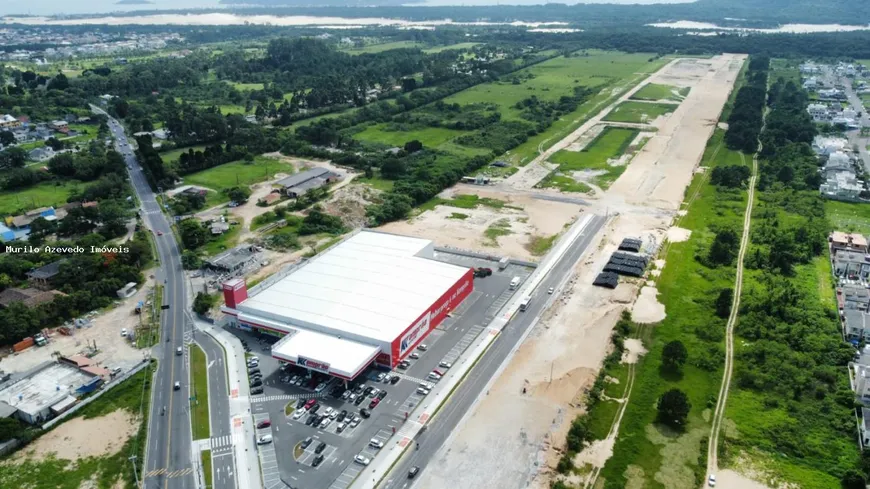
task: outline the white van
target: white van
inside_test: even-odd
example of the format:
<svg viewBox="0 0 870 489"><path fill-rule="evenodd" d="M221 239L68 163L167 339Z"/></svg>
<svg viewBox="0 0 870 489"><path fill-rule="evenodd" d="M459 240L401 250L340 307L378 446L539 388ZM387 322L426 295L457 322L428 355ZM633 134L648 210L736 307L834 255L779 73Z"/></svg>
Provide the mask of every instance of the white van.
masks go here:
<svg viewBox="0 0 870 489"><path fill-rule="evenodd" d="M511 290L513 290L517 288L520 283L520 277L514 277L511 281L509 286Z"/></svg>

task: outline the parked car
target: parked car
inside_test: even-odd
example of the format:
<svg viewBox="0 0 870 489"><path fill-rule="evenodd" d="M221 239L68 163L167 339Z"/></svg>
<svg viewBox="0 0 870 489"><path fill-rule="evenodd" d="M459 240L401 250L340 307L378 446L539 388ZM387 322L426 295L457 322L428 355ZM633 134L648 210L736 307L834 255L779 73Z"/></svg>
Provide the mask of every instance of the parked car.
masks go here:
<svg viewBox="0 0 870 489"><path fill-rule="evenodd" d="M263 393L263 388L261 387L255 387L251 389L250 393L253 395L258 395Z"/></svg>
<svg viewBox="0 0 870 489"><path fill-rule="evenodd" d="M406 370L410 365L410 363L406 361L401 361L397 366L397 368L404 370Z"/></svg>
<svg viewBox="0 0 870 489"><path fill-rule="evenodd" d="M382 383L387 376L385 373L379 373L377 377L377 380Z"/></svg>
<svg viewBox="0 0 870 489"><path fill-rule="evenodd" d="M378 393L377 398L381 400L382 400L386 397L387 393L385 390L382 390Z"/></svg>
<svg viewBox="0 0 870 489"><path fill-rule="evenodd" d="M249 375L252 374L259 373L261 372L259 368L255 367L251 368L249 368L248 371Z"/></svg>
<svg viewBox="0 0 870 489"><path fill-rule="evenodd" d="M320 429L324 429L328 427L332 420L328 417L324 417L324 418L319 425Z"/></svg>
<svg viewBox="0 0 870 489"><path fill-rule="evenodd" d="M439 363L439 366L443 368L448 369L451 367L452 367L452 363L445 361L443 361Z"/></svg>
<svg viewBox="0 0 870 489"><path fill-rule="evenodd" d="M408 479L413 479L419 472L420 471L419 467L415 466L414 466L409 470L408 475Z"/></svg>
<svg viewBox="0 0 870 489"><path fill-rule="evenodd" d="M348 413L346 410L342 410L338 415L337 417L337 421L341 422L342 421L346 418Z"/></svg>
<svg viewBox="0 0 870 489"><path fill-rule="evenodd" d="M257 429L261 429L266 428L271 426L271 422L269 419L261 421L256 425Z"/></svg>
<svg viewBox="0 0 870 489"><path fill-rule="evenodd" d="M716 483L716 478L715 474L711 474L708 479L708 486L711 487L715 487Z"/></svg>
<svg viewBox="0 0 870 489"><path fill-rule="evenodd" d="M262 386L262 381L258 379L254 379L250 384L251 387L257 387Z"/></svg>
<svg viewBox="0 0 870 489"><path fill-rule="evenodd" d="M400 377L397 375L395 375L390 378L390 383L394 385L400 381Z"/></svg>
<svg viewBox="0 0 870 489"><path fill-rule="evenodd" d="M370 459L366 457L361 454L357 454L354 458L354 462L362 465L366 466L370 463Z"/></svg>
<svg viewBox="0 0 870 489"><path fill-rule="evenodd" d="M311 437L307 437L300 445L302 449L306 449L313 441L313 438Z"/></svg>
<svg viewBox="0 0 870 489"><path fill-rule="evenodd" d="M350 426L353 427L354 427L358 426L361 421L361 420L360 416L357 415L353 417L353 418L350 422Z"/></svg>
<svg viewBox="0 0 870 489"><path fill-rule="evenodd" d="M320 407L320 405L319 404L315 404L309 408L309 412L313 414L316 414Z"/></svg>
<svg viewBox="0 0 870 489"><path fill-rule="evenodd" d="M272 442L272 435L264 435L260 437L259 437L257 441L257 445L262 445L267 444Z"/></svg>
<svg viewBox="0 0 870 489"><path fill-rule="evenodd" d="M311 414L306 420L305 424L308 426L313 426L318 417L317 415Z"/></svg>
<svg viewBox="0 0 870 489"><path fill-rule="evenodd" d="M304 406L306 407L304 408L310 409L315 403L316 405L316 399L312 398L307 400Z"/></svg>
<svg viewBox="0 0 870 489"><path fill-rule="evenodd" d="M380 393L380 389L376 388L373 388L368 395L369 398L373 398L379 394Z"/></svg>
<svg viewBox="0 0 870 489"><path fill-rule="evenodd" d="M409 354L409 358L414 359L419 359L420 355L416 352L412 352Z"/></svg>
<svg viewBox="0 0 870 489"><path fill-rule="evenodd" d="M348 399L352 393L352 391L350 390L345 390L341 396L341 399L344 400L348 400Z"/></svg>
<svg viewBox="0 0 870 489"><path fill-rule="evenodd" d="M358 395L354 393L351 393L347 400L349 402L354 402L358 397Z"/></svg>
<svg viewBox="0 0 870 489"><path fill-rule="evenodd" d="M331 407L326 407L326 408L323 414L326 416L331 417L331 416L335 410Z"/></svg>
<svg viewBox="0 0 870 489"><path fill-rule="evenodd" d="M314 390L315 390L315 393L319 393L323 391L326 388L327 384L322 382L316 386Z"/></svg>
<svg viewBox="0 0 870 489"><path fill-rule="evenodd" d="M421 344L417 346L417 350L422 351L426 351L428 347L427 346L426 344Z"/></svg>
<svg viewBox="0 0 870 489"><path fill-rule="evenodd" d="M337 424L336 431L338 433L340 433L345 429L346 425L344 422L340 422Z"/></svg>
<svg viewBox="0 0 870 489"><path fill-rule="evenodd" d="M378 449L383 448L384 444L383 442L375 438L372 438L369 443L369 446L373 448Z"/></svg>
<svg viewBox="0 0 870 489"><path fill-rule="evenodd" d="M294 383L295 386L302 386L302 385L304 382L304 377L302 376L300 376Z"/></svg>
<svg viewBox="0 0 870 489"><path fill-rule="evenodd" d="M433 372L432 372L426 377L430 380L436 381L440 380L441 376Z"/></svg>
<svg viewBox="0 0 870 489"><path fill-rule="evenodd" d="M327 445L326 443L321 441L318 445L315 450L315 453L318 454L322 453L324 449L325 449Z"/></svg>
<svg viewBox="0 0 870 489"><path fill-rule="evenodd" d="M379 398L374 398L369 404L369 408L372 409L374 409L379 404L380 400Z"/></svg>
<svg viewBox="0 0 870 489"><path fill-rule="evenodd" d="M303 399L298 399L296 404L295 407L298 410L304 407L306 407L307 400Z"/></svg>
<svg viewBox="0 0 870 489"><path fill-rule="evenodd" d="M360 411L360 415L364 418L369 418L370 416L370 412L366 409L361 409Z"/></svg>
<svg viewBox="0 0 870 489"><path fill-rule="evenodd" d="M365 400L365 397L363 396L359 396L354 402L355 405L358 406Z"/></svg>
<svg viewBox="0 0 870 489"><path fill-rule="evenodd" d="M122 337L126 337L128 333L128 332L126 328L122 328L121 331L121 335Z"/></svg>
<svg viewBox="0 0 870 489"><path fill-rule="evenodd" d="M364 392L365 388L366 390L366 385L364 384L358 384L353 390L354 393L358 395Z"/></svg>
<svg viewBox="0 0 870 489"><path fill-rule="evenodd" d="M418 387L416 390L417 393L423 395L428 395L430 391L430 390L423 387Z"/></svg>
<svg viewBox="0 0 870 489"><path fill-rule="evenodd" d="M299 419L306 414L307 414L307 410L303 408L301 408L296 410L292 416L293 420L297 420Z"/></svg>
<svg viewBox="0 0 870 489"><path fill-rule="evenodd" d="M363 392L363 396L369 396L373 389L372 387L366 387Z"/></svg>
<svg viewBox="0 0 870 489"><path fill-rule="evenodd" d="M317 455L312 462L312 467L316 467L320 465L324 459L324 456L322 455Z"/></svg>

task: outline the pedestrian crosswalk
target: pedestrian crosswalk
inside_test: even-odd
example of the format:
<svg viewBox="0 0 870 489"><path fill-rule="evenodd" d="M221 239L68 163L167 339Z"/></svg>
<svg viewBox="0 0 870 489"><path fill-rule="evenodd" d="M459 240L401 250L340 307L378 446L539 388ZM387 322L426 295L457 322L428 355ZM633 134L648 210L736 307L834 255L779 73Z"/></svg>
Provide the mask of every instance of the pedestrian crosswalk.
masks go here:
<svg viewBox="0 0 870 489"><path fill-rule="evenodd" d="M400 378L404 380L408 380L417 383L427 383L431 384L431 381L428 381L423 379L410 376L398 371L392 373L399 376Z"/></svg>
<svg viewBox="0 0 870 489"><path fill-rule="evenodd" d="M266 402L287 400L286 401L292 400L305 399L316 397L320 397L319 395L309 394L296 394L294 395L262 395L252 396L250 400L253 403Z"/></svg>
<svg viewBox="0 0 870 489"><path fill-rule="evenodd" d="M144 478L160 476L164 476L168 478L172 478L185 476L193 473L193 468L188 468L170 471L164 468L149 471L144 474Z"/></svg>
<svg viewBox="0 0 870 489"><path fill-rule="evenodd" d="M228 446L232 446L242 442L242 433L234 433L231 435L226 435L215 437L210 438L209 443L210 449L216 449Z"/></svg>

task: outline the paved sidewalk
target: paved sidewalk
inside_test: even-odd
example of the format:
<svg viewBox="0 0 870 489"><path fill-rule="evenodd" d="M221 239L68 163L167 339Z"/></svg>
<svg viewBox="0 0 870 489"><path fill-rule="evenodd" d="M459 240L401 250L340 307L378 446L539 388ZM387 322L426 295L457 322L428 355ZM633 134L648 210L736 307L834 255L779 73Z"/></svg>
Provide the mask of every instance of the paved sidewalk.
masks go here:
<svg viewBox="0 0 870 489"><path fill-rule="evenodd" d="M410 446L416 443L414 439L420 435L452 393L496 339L501 331L516 313L523 298L531 293L559 261L576 240L583 234L595 216L588 214L579 218L521 287L488 326L471 344L425 399L426 401L415 408L393 438L387 441L385 446L367 468L359 476L350 487L354 489L375 489ZM510 355L489 382L494 380L510 360ZM533 329L534 325L528 328L526 335ZM521 340L515 348L523 344Z"/></svg>
<svg viewBox="0 0 870 489"><path fill-rule="evenodd" d="M195 328L208 334L221 344L225 351L230 396L229 404L232 432L232 440L240 440L233 445L236 468L236 488L241 489L259 489L263 486L255 441L255 429L250 409L248 380L246 374L247 370L244 350L237 337L207 322L194 318Z"/></svg>

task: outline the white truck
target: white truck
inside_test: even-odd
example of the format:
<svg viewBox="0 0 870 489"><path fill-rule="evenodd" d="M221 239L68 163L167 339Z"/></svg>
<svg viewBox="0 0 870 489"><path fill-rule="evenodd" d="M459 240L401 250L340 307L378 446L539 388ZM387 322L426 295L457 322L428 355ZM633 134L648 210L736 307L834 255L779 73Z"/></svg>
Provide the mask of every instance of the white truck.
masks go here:
<svg viewBox="0 0 870 489"><path fill-rule="evenodd" d="M509 286L511 290L515 290L519 285L521 281L520 277L516 276L518 277L513 277L513 278L510 283Z"/></svg>
<svg viewBox="0 0 870 489"><path fill-rule="evenodd" d="M519 311L523 312L526 311L532 299L531 296L525 296L520 303L519 307Z"/></svg>

